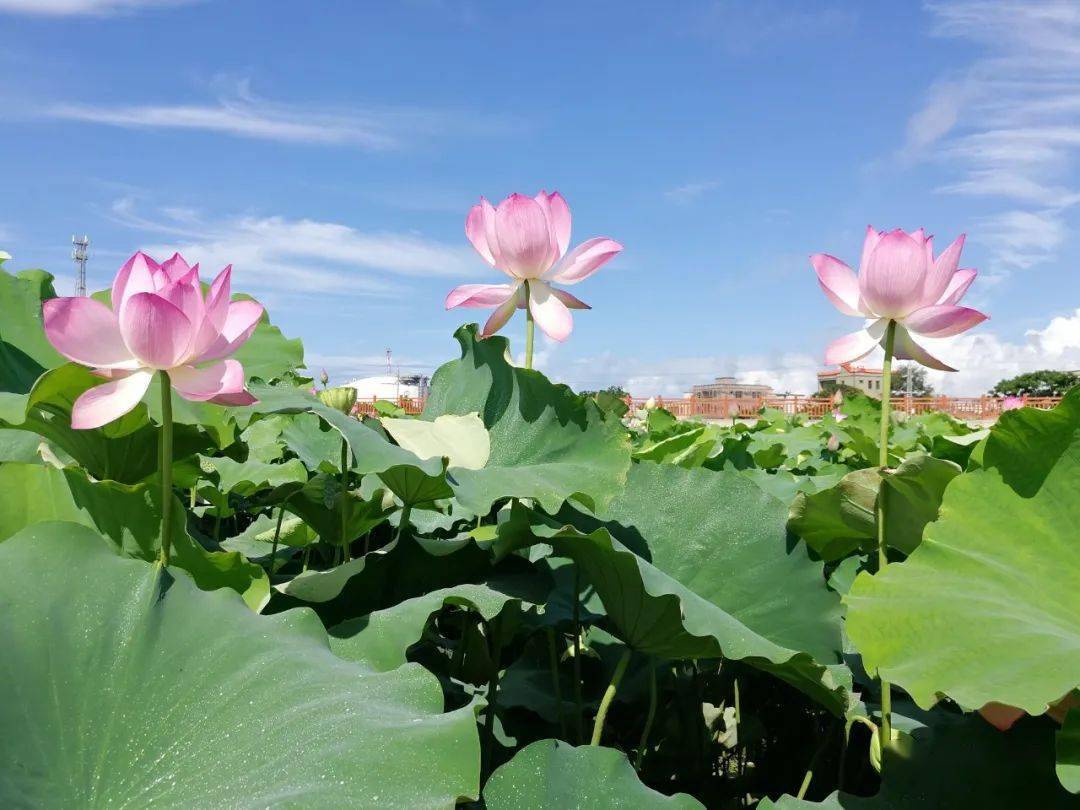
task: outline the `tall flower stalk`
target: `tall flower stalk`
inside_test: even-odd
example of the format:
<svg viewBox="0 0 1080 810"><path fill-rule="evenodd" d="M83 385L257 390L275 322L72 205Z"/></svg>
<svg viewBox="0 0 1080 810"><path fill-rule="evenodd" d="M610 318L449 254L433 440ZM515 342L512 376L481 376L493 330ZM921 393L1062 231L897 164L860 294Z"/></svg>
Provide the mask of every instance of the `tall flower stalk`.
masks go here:
<svg viewBox="0 0 1080 810"><path fill-rule="evenodd" d="M883 476L889 464L889 438L891 414L891 370L897 324L891 320L886 328L884 343L884 355L882 377L883 390L880 417L879 467ZM885 503L879 492L876 502L876 512L878 555L878 572L884 571L888 563L887 551ZM889 682L881 677L880 681L881 701L881 732L883 741L891 741L891 688Z"/></svg>
<svg viewBox="0 0 1080 810"><path fill-rule="evenodd" d="M988 318L977 310L957 305L978 274L973 269L958 269L965 236L961 235L935 258L932 239L922 229L909 233L899 229L882 233L869 226L865 237L858 273L837 258L826 254L815 254L810 260L824 294L843 314L866 318L863 329L831 342L825 352L825 364L845 364L861 359L880 346L884 350L879 458L881 476L888 474L892 363L894 359L914 360L925 366L944 371L956 371L937 358L912 337L942 338L958 335ZM878 495L876 510L877 525L878 573L888 566L888 544L884 499ZM891 686L881 678L881 743L885 747L892 743Z"/></svg>
<svg viewBox="0 0 1080 810"><path fill-rule="evenodd" d="M163 568L169 565L172 540L172 509L173 501L172 478L173 442L173 421L170 378L166 370L158 373L160 384L161 412L162 421L160 431L160 475L162 491L162 510L160 562Z"/></svg>

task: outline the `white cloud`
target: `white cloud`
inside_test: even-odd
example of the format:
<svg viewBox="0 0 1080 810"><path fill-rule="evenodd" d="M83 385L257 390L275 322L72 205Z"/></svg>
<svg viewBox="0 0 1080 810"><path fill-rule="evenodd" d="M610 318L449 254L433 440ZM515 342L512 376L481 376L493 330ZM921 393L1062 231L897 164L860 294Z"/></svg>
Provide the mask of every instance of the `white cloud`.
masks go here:
<svg viewBox="0 0 1080 810"><path fill-rule="evenodd" d="M899 153L906 159L937 161L957 178L938 187L937 192L1002 200L1014 208L982 221L993 249L988 270L997 277L1055 259L1067 235L1064 213L1080 202L1080 181L1074 167L1080 144L1080 6L1070 0L1019 2L1015 0L952 0L926 3L935 36L978 44L984 52L964 69L942 77L929 89L924 106L909 119L906 143ZM989 229L1000 224L1000 233Z"/></svg>
<svg viewBox="0 0 1080 810"><path fill-rule="evenodd" d="M186 130L221 133L235 137L312 145L352 147L369 150L396 149L426 137L498 135L516 130L516 124L493 116L446 110L400 107L329 109L300 104L274 102L252 94L248 80L230 81L220 78L214 83L222 90L212 103L120 105L58 103L46 106L36 113L42 117L134 129Z"/></svg>
<svg viewBox="0 0 1080 810"><path fill-rule="evenodd" d="M769 384L778 392L812 394L817 388L816 372L824 368L817 357L800 351L770 355L708 356L675 358L659 361L643 361L612 353L566 361L556 358L545 371L558 381L565 382L577 390L620 385L636 396L682 397L695 384L708 383L718 376L733 376L744 382ZM1000 380L1033 370L1044 369L1080 370L1080 307L1073 312L1052 318L1044 328L1029 330L1020 342L1007 341L983 327L953 338L937 340L921 340L931 352L959 370L954 373L928 371L928 379L939 393L954 396L980 396ZM880 365L882 355L880 351L860 362L869 366Z"/></svg>
<svg viewBox="0 0 1080 810"><path fill-rule="evenodd" d="M201 0L0 0L0 12L41 16L105 16L119 13L132 12L141 8L165 7L191 4Z"/></svg>
<svg viewBox="0 0 1080 810"><path fill-rule="evenodd" d="M680 204L686 204L695 201L708 192L718 188L721 182L714 180L703 181L687 183L665 191L663 193L665 198L672 202Z"/></svg>
<svg viewBox="0 0 1080 810"><path fill-rule="evenodd" d="M114 202L111 216L117 222L152 235L143 248L152 255L166 256L178 250L191 262L200 262L206 271L214 273L226 264L233 264L237 287L246 290L314 294L396 296L405 291L396 278L434 276L465 277L478 271L469 249L456 245L449 245L409 233L362 231L346 224L272 216L241 216L207 222L191 209L172 209L173 217L162 211L156 218L141 215L130 197Z"/></svg>
<svg viewBox="0 0 1080 810"><path fill-rule="evenodd" d="M1080 369L1080 307L1070 314L1052 318L1044 328L1028 331L1023 342L1015 343L1003 340L991 331L977 330L953 338L937 341L925 340L927 348L949 364L959 369L956 373L929 371L927 376L938 392L959 396L976 396L984 393L999 381L1026 372L1042 369L1073 370Z"/></svg>

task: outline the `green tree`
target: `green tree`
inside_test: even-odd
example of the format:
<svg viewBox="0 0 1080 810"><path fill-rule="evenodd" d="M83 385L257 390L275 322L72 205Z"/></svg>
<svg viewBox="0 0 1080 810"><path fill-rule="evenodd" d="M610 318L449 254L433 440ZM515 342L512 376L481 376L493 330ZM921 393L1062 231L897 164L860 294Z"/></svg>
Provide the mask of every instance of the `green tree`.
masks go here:
<svg viewBox="0 0 1080 810"><path fill-rule="evenodd" d="M917 397L928 397L934 394L933 388L927 380L926 368L914 363L903 363L896 366L893 371L891 386L891 392L893 396L902 396L908 393L907 385L908 375L911 374L912 380L911 395Z"/></svg>
<svg viewBox="0 0 1080 810"><path fill-rule="evenodd" d="M584 390L579 392L581 395L592 396L603 393L619 399L624 399L630 396L628 392L620 386L613 385L606 388L598 390Z"/></svg>
<svg viewBox="0 0 1080 810"><path fill-rule="evenodd" d="M1080 383L1080 375L1074 372L1050 370L1040 370L1019 375L1015 377L999 381L989 392L992 395L1002 396L1011 395L1049 396L1062 396L1070 389Z"/></svg>

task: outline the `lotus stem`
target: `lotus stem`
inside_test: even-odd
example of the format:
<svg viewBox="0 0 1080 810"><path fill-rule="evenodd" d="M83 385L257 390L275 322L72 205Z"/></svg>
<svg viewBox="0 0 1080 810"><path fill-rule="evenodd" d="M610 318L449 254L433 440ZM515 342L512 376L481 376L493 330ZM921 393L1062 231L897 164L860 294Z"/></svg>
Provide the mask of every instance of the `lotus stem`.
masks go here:
<svg viewBox="0 0 1080 810"><path fill-rule="evenodd" d="M559 660L553 627L546 627L546 633L552 681L557 705L557 716L560 728L560 732L563 739L567 737L566 721L563 712L563 706L562 693L558 665Z"/></svg>
<svg viewBox="0 0 1080 810"><path fill-rule="evenodd" d="M341 541L345 549L345 559L351 559L350 543L347 537L349 504L348 494L349 446L347 441L343 435L341 446L341 475L340 479L341 489Z"/></svg>
<svg viewBox="0 0 1080 810"><path fill-rule="evenodd" d="M489 683L484 760L489 768L491 767L494 747L494 724L497 707L499 680L499 665L501 657L502 643L497 624L484 622L485 628L489 631L490 647L493 669Z"/></svg>
<svg viewBox="0 0 1080 810"><path fill-rule="evenodd" d="M888 447L890 420L891 394L891 375L896 326L896 322L890 319L885 335L884 356L882 380L882 399L880 429L879 467L884 478L889 460ZM878 543L878 573L884 571L888 564L885 522L886 518L884 500L879 487L876 508ZM891 688L889 682L880 677L882 748L891 744Z"/></svg>
<svg viewBox="0 0 1080 810"><path fill-rule="evenodd" d="M405 530L409 525L411 513L411 504L405 504L400 515L399 524L395 538L395 543L401 540Z"/></svg>
<svg viewBox="0 0 1080 810"><path fill-rule="evenodd" d="M529 305L530 297L529 282L525 280L526 308L526 337L525 360L525 368L529 370L533 368L535 322Z"/></svg>
<svg viewBox="0 0 1080 810"><path fill-rule="evenodd" d="M575 708L576 712L575 721L576 741L580 745L584 740L583 723L584 708L583 710L581 663L581 648L580 644L581 632L579 595L581 586L579 565L574 562L574 590L572 595L573 645L574 652L573 661L574 689Z"/></svg>
<svg viewBox="0 0 1080 810"><path fill-rule="evenodd" d="M635 758L635 769L640 772L644 754L656 713L658 700L657 687L656 664L652 663L649 668L650 674L650 687L649 706L644 727L642 733Z"/></svg>
<svg viewBox="0 0 1080 810"><path fill-rule="evenodd" d="M609 708L617 691L618 686L626 670L633 651L628 647L624 651L617 664L611 680L601 700L595 720L590 745L599 746L602 737L603 728Z"/></svg>
<svg viewBox="0 0 1080 810"><path fill-rule="evenodd" d="M283 506L279 508L279 513L273 538L269 567L268 576L273 574L273 569L279 542L280 535L285 511Z"/></svg>
<svg viewBox="0 0 1080 810"><path fill-rule="evenodd" d="M171 519L173 502L172 481L173 437L173 419L171 393L171 383L168 373L162 369L159 373L162 419L160 434L160 459L162 495L162 516L160 560L162 567L167 567L170 561L172 533Z"/></svg>
<svg viewBox="0 0 1080 810"><path fill-rule="evenodd" d="M808 769L803 779L797 794L796 799L802 800L805 796L813 777L813 773L812 769Z"/></svg>

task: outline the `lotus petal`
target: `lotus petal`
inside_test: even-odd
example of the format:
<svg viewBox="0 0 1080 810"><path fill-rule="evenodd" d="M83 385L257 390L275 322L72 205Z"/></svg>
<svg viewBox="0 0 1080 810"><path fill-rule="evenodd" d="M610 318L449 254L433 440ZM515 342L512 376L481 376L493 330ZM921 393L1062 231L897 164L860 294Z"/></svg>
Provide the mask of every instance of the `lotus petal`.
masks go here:
<svg viewBox="0 0 1080 810"><path fill-rule="evenodd" d="M913 332L927 337L936 338L953 336L964 332L987 319L986 315L972 308L948 305L936 305L920 308L903 319L903 325Z"/></svg>
<svg viewBox="0 0 1080 810"><path fill-rule="evenodd" d="M91 429L100 427L119 418L132 410L140 401L145 394L155 373L146 369L141 369L122 377L115 378L103 384L89 389L77 398L72 408L71 417L71 426L75 429Z"/></svg>
<svg viewBox="0 0 1080 810"><path fill-rule="evenodd" d="M906 328L901 324L897 324L894 345L894 357L903 360L912 360L930 368L945 371L956 371L956 369L946 364L932 355L914 340Z"/></svg>
<svg viewBox="0 0 1080 810"><path fill-rule="evenodd" d="M199 369L189 365L176 367L169 372L173 386L183 398L193 401L208 401L213 403L234 405L255 403L256 399L245 389L245 376L242 364L233 359L227 359Z"/></svg>
<svg viewBox="0 0 1080 810"><path fill-rule="evenodd" d="M129 350L145 366L157 369L169 369L182 362L189 350L193 336L193 325L180 309L161 296L146 291L126 297L119 317L119 330Z"/></svg>
<svg viewBox="0 0 1080 810"><path fill-rule="evenodd" d="M546 283L539 281L535 281L530 284L528 305L534 319L541 330L549 337L557 341L564 341L570 334L573 326L571 313L565 304L554 294L552 288Z"/></svg>
<svg viewBox="0 0 1080 810"><path fill-rule="evenodd" d="M544 275L545 280L568 284L575 284L595 273L598 269L617 255L623 249L620 243L605 237L597 237L585 241L576 247L569 253L549 272Z"/></svg>
<svg viewBox="0 0 1080 810"><path fill-rule="evenodd" d="M134 359L123 340L115 314L103 303L87 297L62 297L45 301L43 307L45 334L58 352L70 360L83 365L104 369L133 367Z"/></svg>
<svg viewBox="0 0 1080 810"><path fill-rule="evenodd" d="M895 230L883 236L871 253L867 264L860 277L860 291L863 299L877 316L896 319L905 316L922 304L923 287L926 273L926 257L923 242L912 237L900 230Z"/></svg>
<svg viewBox="0 0 1080 810"><path fill-rule="evenodd" d="M483 308L498 306L514 295L518 285L504 284L465 284L454 288L448 295L445 302L445 308L449 310L456 307Z"/></svg>
<svg viewBox="0 0 1080 810"><path fill-rule="evenodd" d="M494 215L500 255L500 264L521 279L538 278L549 269L557 257L557 246L544 211L540 204L531 198L514 193L500 203Z"/></svg>
<svg viewBox="0 0 1080 810"><path fill-rule="evenodd" d="M822 290L838 310L847 315L856 316L863 316L859 306L859 281L854 271L847 265L835 257L825 254L814 254L810 259Z"/></svg>

